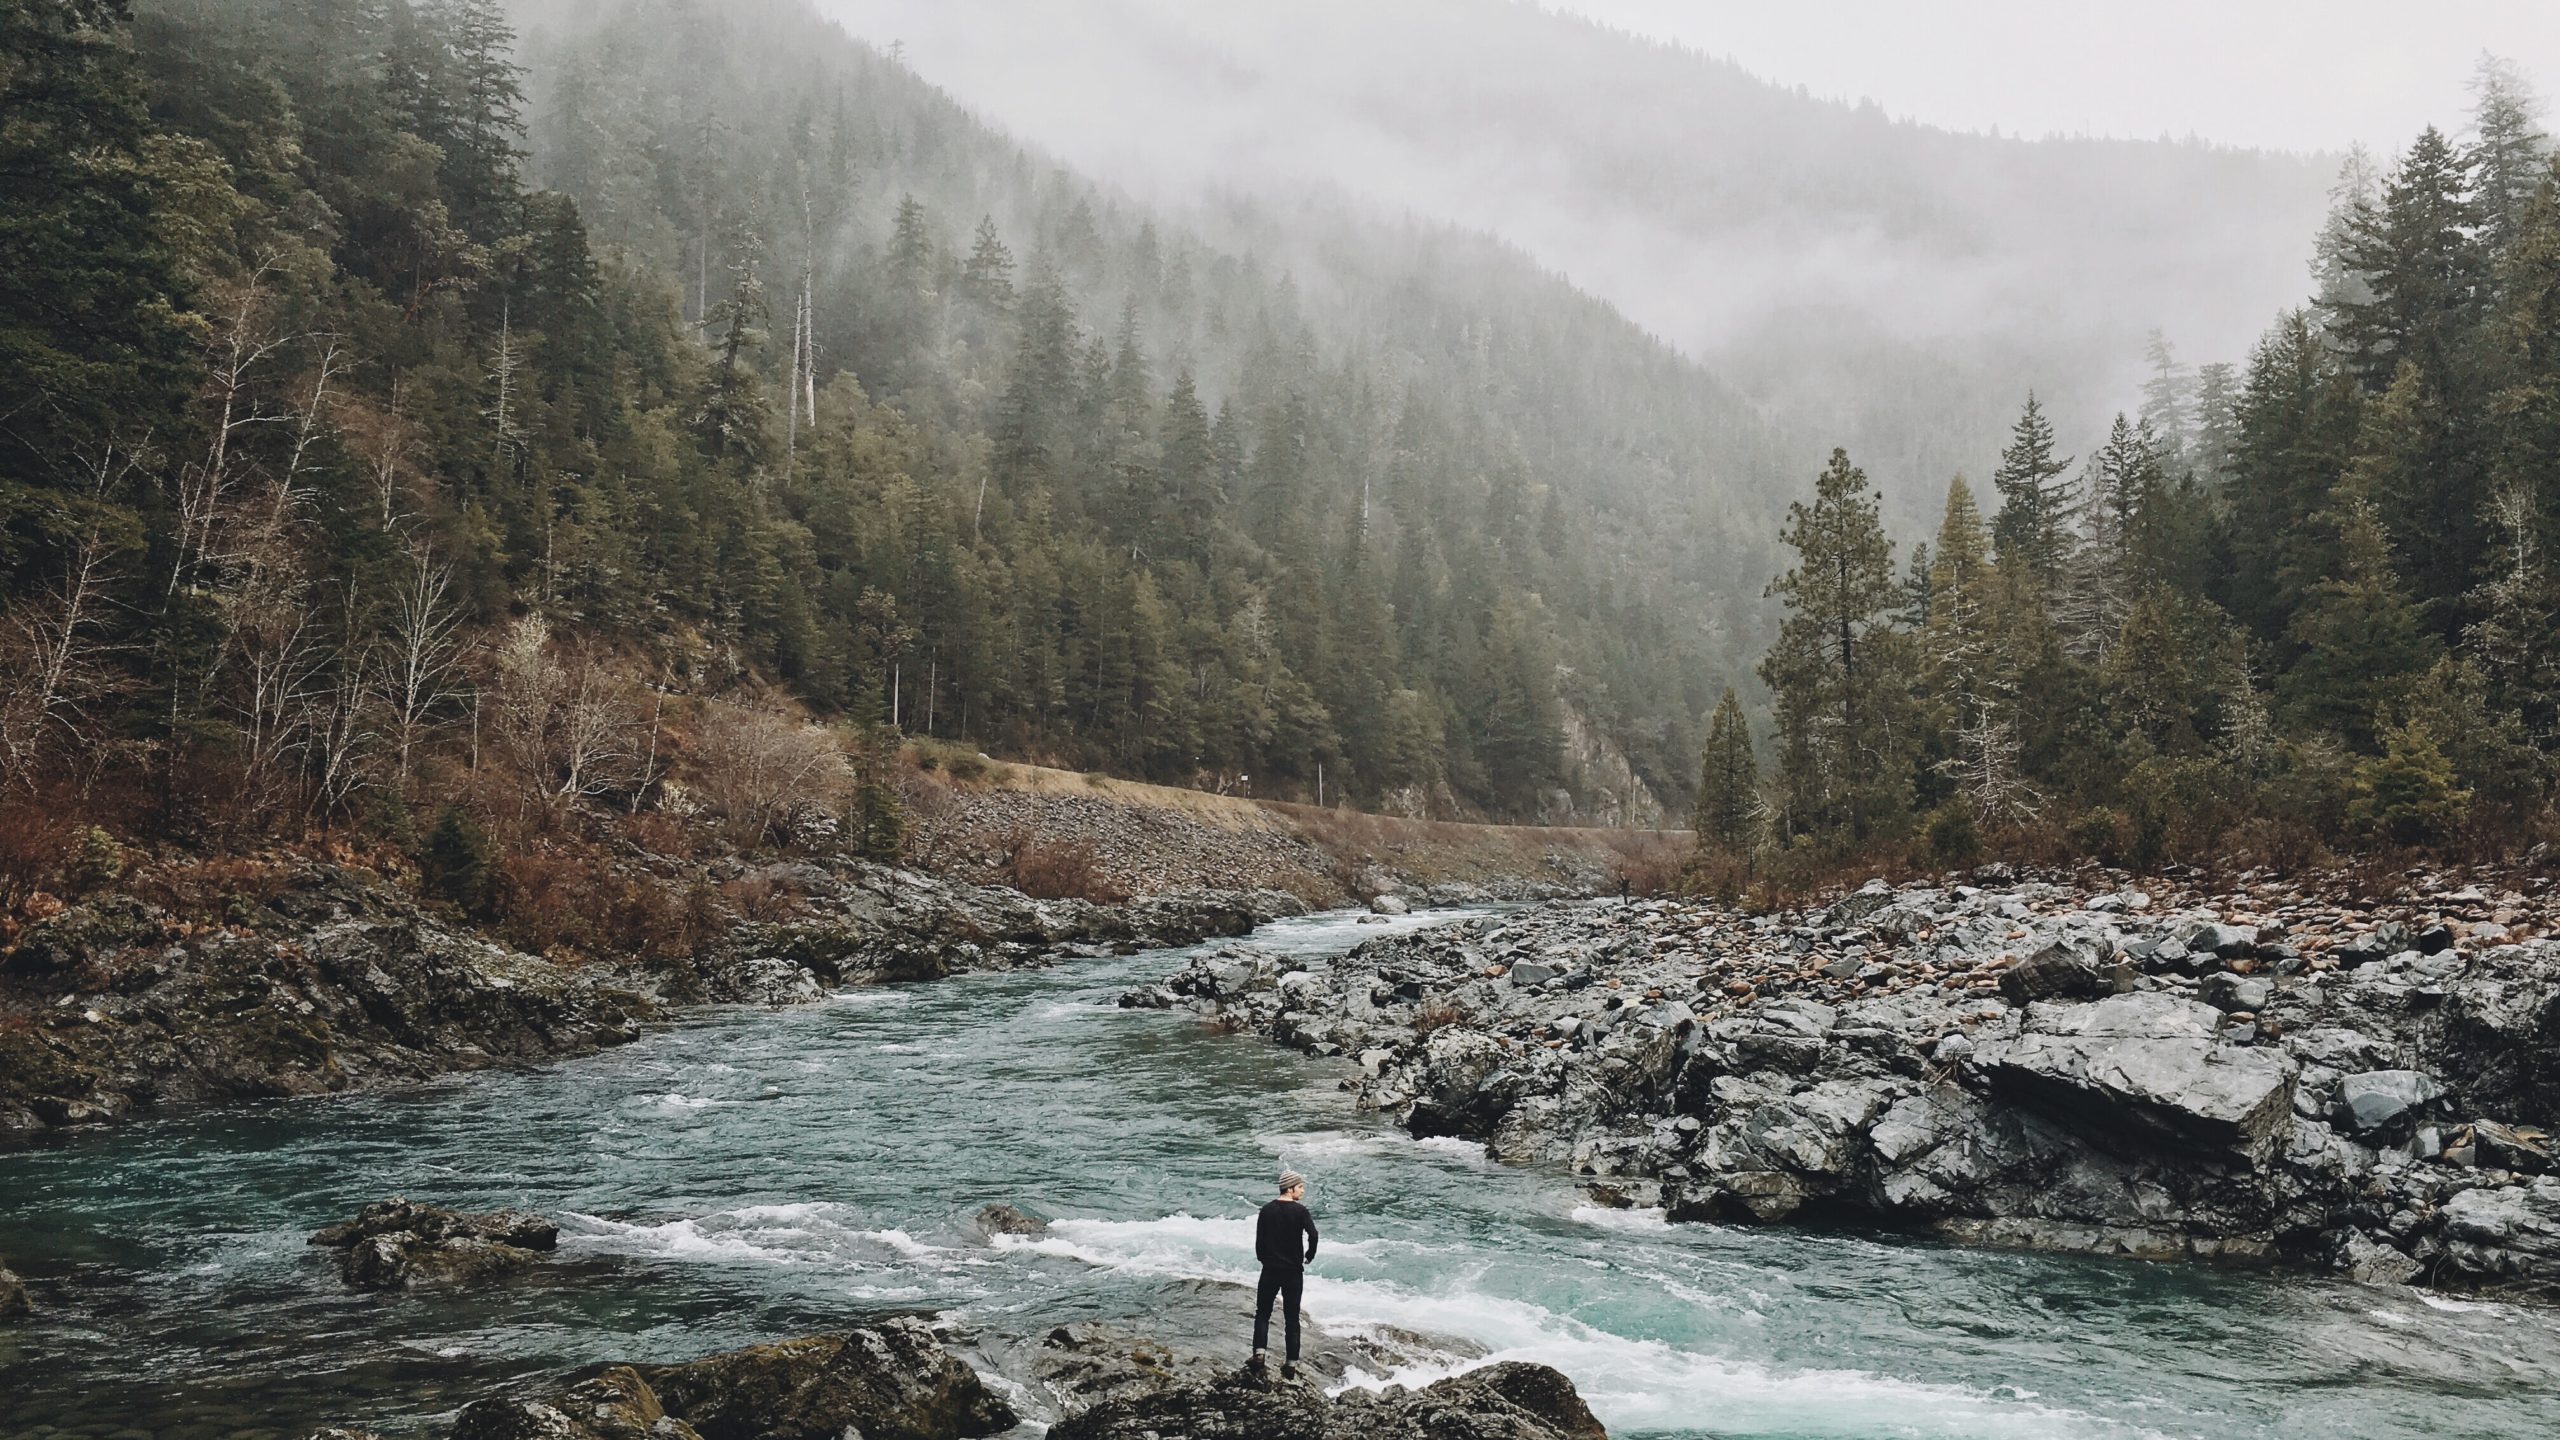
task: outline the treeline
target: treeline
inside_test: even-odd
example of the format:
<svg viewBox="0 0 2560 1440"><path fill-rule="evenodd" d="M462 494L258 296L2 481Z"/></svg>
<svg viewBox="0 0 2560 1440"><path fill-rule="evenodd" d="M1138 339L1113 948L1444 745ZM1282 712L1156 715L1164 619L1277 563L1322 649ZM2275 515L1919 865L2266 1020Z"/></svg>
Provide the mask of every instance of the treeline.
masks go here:
<svg viewBox="0 0 2560 1440"><path fill-rule="evenodd" d="M2547 835L2560 719L2553 542L2560 539L2560 184L2532 95L2506 66L2486 64L2469 144L2426 130L2387 172L2351 161L2318 248L2318 296L2278 320L2243 367L2186 372L2158 342L2140 419L2117 416L2102 447L2075 463L2031 397L1983 495L1957 476L1940 526L1898 569L1865 475L1838 451L1783 531L1797 561L1771 588L1788 615L1759 672L1774 696L1774 763L1763 778L1741 708L1729 699L1711 725L1697 810L1703 864L1715 884L1739 884L1766 844L1798 857L1872 856L1883 850L1958 862L1992 849L2145 864L2243 855L2289 864L2330 849L2415 846L2511 851Z"/></svg>
<svg viewBox="0 0 2560 1440"><path fill-rule="evenodd" d="M902 732L1182 783L1427 811L1515 816L1642 799L1593 792L1567 752L1573 729L1676 797L1717 677L1746 633L1701 625L1737 552L1706 457L1761 444L1743 409L1604 309L1508 260L1522 304L1498 323L1432 267L1460 243L1422 234L1304 294L1291 274L1152 222L985 131L911 74L785 2L536 7L537 43L491 0L35 0L0 14L0 269L0 783L27 813L100 815L140 833L216 841L348 825L409 844L476 900L497 855L582 813L705 810L754 839L806 825L809 802L864 850L897 848L888 776ZM840 724L817 754L793 707Z"/></svg>

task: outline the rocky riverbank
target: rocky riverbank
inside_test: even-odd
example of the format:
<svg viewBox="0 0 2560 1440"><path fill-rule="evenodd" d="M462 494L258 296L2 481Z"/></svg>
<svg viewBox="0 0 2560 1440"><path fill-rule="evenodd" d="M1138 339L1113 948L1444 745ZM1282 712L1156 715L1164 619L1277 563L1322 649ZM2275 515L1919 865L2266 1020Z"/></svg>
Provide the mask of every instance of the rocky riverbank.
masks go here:
<svg viewBox="0 0 2560 1440"><path fill-rule="evenodd" d="M2259 879L2222 893L2011 878L1995 870L1963 884L1865 888L1822 909L1762 917L1677 902L1570 902L1376 941L1304 971L1242 946L1208 956L1122 1003L1190 1009L1360 1068L1347 1085L1416 1134L1474 1137L1507 1162L1567 1164L1604 1201L1665 1207L1674 1220L1849 1223L1930 1232L1962 1241L2102 1253L2300 1263L2385 1282L2422 1282L2560 1299L2560 1188L2547 1131L2560 1105L2560 913L2543 879L2413 877L2398 894L2361 897L2345 876L2293 884Z"/></svg>
<svg viewBox="0 0 2560 1440"><path fill-rule="evenodd" d="M114 1121L159 1105L324 1093L405 1083L447 1072L542 1062L628 1043L677 1005L708 1002L794 1003L852 984L919 979L1237 934L1305 907L1281 891L1208 891L1154 896L1122 904L1032 900L1018 893L837 858L764 865L723 861L701 894L752 897L752 909L722 897L699 946L644 966L570 963L513 951L368 872L303 860L285 862L255 885L227 886L216 914L183 914L132 883L53 911L26 926L0 960L0 1143L59 1127Z"/></svg>

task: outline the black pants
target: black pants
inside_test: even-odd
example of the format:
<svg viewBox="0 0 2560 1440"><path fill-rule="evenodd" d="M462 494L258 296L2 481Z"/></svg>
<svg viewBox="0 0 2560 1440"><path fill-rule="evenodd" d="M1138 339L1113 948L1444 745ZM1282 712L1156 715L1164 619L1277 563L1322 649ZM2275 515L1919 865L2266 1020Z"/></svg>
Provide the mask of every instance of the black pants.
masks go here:
<svg viewBox="0 0 2560 1440"><path fill-rule="evenodd" d="M1271 1313L1275 1296L1284 1299L1286 1354L1287 1361L1296 1362L1300 1353L1300 1310L1304 1287L1304 1270L1299 1267L1282 1268L1267 1266L1262 1270L1258 1287L1252 1348L1258 1352L1267 1349Z"/></svg>

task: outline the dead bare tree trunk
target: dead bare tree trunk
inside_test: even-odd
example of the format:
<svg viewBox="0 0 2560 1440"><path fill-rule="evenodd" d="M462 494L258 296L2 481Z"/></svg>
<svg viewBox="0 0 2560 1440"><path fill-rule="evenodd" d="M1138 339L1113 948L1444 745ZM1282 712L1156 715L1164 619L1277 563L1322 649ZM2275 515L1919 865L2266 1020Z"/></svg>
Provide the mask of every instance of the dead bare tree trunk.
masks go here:
<svg viewBox="0 0 2560 1440"><path fill-rule="evenodd" d="M377 681L394 741L395 785L404 798L414 769L417 748L433 724L436 713L455 697L454 683L460 651L461 611L450 602L451 568L436 563L422 547L410 545L408 572L392 598L386 626L388 654Z"/></svg>

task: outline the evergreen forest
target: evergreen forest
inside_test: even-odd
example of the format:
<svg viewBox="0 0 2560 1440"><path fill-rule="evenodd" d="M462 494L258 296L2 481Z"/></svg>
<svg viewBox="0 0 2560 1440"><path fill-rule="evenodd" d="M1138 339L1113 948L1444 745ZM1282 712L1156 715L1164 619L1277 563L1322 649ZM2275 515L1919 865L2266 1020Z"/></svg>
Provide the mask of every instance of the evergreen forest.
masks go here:
<svg viewBox="0 0 2560 1440"><path fill-rule="evenodd" d="M1984 485L1953 477L1940 524L1897 559L1871 484L1851 456L1836 450L1782 532L1794 558L1770 591L1786 610L1777 640L1756 671L1774 699L1765 788L1741 711L1728 702L1711 724L1696 814L1706 853L1730 884L1765 843L1799 855L1909 850L1923 863L2001 853L2084 855L2141 865L2242 855L2289 865L2328 851L2428 846L2486 855L2535 845L2548 831L2556 716L2553 545L2560 519L2560 191L2536 99L2509 66L2484 61L2464 139L2430 127L2387 167L2351 158L2315 250L2316 294L2276 319L2244 363L2185 368L2156 337L2141 401L2082 456L2062 453L2054 422L2030 395Z"/></svg>
<svg viewBox="0 0 2560 1440"><path fill-rule="evenodd" d="M1941 524L1897 548L1865 472L1585 293L1494 239L1321 199L1228 194L1163 210L1076 175L794 0L19 0L0 19L0 271L0 765L21 801L209 844L344 831L475 850L464 830L699 804L763 836L818 782L800 719L831 725L855 780L836 817L868 851L895 854L900 746L997 755L1231 793L1445 818L1653 825L1695 807L1700 883L1736 886L1764 869L2041 854L2137 863L2379 847L2517 847L2544 834L2560 720L2551 546L2560 517L2560 195L2534 95L2494 61L2458 134L2427 130L2388 165L2351 162L2317 246L2316 290L2242 361L2188 368L2155 339L2142 395L2104 428L2025 399L2008 447L1948 485Z"/></svg>

